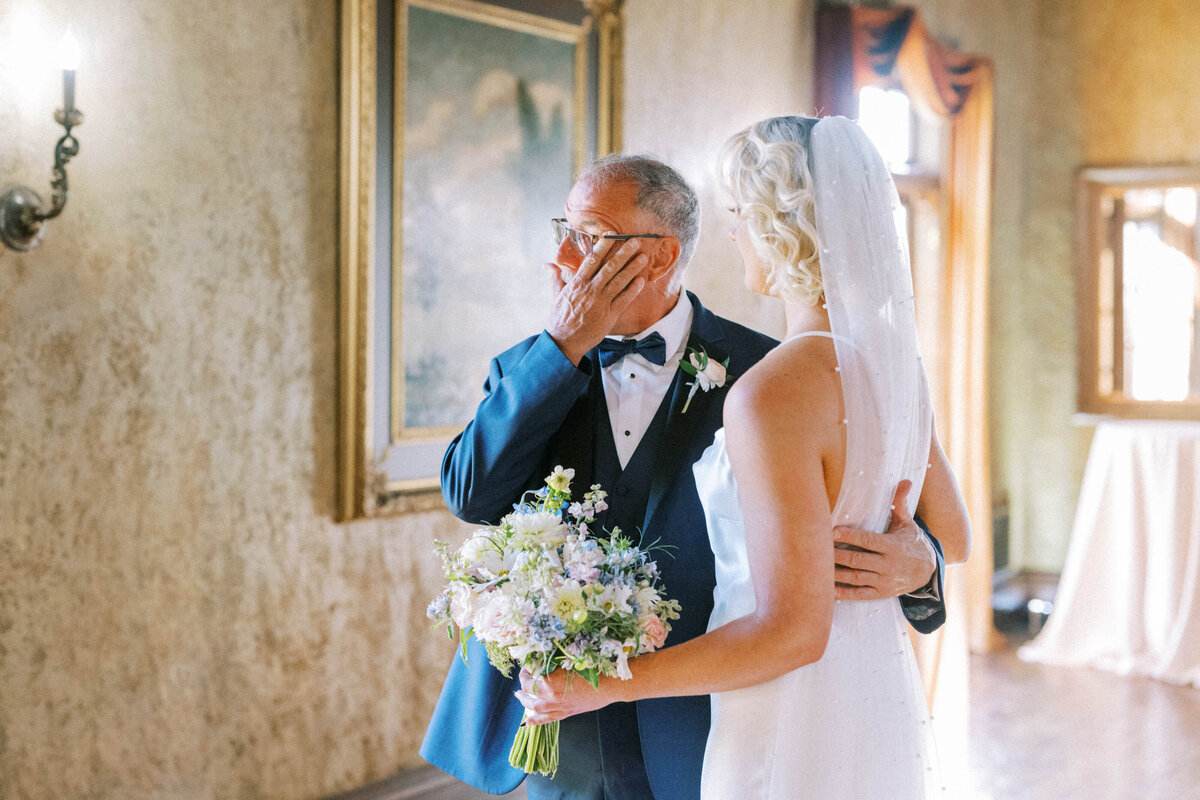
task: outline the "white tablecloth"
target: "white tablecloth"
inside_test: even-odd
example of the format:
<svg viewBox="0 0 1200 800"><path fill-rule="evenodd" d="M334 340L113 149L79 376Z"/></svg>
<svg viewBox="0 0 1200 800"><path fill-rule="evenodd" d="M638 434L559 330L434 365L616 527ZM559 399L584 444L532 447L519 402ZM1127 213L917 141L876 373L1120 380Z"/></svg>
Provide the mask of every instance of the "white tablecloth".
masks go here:
<svg viewBox="0 0 1200 800"><path fill-rule="evenodd" d="M1149 676L1174 683L1200 686L1200 422L1102 422L1096 429L1090 450L1067 557L1052 614L1038 637L1019 651L1023 659L1051 664L1094 667L1119 673Z"/></svg>

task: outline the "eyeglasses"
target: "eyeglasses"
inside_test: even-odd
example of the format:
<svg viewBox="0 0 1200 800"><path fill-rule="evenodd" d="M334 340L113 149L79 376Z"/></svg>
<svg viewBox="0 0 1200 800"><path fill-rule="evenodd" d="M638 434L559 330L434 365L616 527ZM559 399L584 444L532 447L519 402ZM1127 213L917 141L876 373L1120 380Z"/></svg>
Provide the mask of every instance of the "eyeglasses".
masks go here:
<svg viewBox="0 0 1200 800"><path fill-rule="evenodd" d="M579 255L586 256L600 239L608 239L616 241L625 241L635 238L668 238L664 235L648 233L638 234L593 234L569 227L565 218L555 218L551 220L553 228L555 244L560 246L564 240L569 238Z"/></svg>

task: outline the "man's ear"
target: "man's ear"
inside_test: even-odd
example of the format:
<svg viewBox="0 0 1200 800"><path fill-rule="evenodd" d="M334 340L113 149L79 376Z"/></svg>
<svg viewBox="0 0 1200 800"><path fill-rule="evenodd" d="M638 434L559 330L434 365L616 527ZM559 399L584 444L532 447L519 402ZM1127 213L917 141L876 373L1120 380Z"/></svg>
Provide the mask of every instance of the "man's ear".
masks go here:
<svg viewBox="0 0 1200 800"><path fill-rule="evenodd" d="M668 236L661 239L653 240L656 244L656 249L652 257L652 262L649 266L648 271L651 279L656 278L671 271L678 261L681 251L679 240L673 236Z"/></svg>

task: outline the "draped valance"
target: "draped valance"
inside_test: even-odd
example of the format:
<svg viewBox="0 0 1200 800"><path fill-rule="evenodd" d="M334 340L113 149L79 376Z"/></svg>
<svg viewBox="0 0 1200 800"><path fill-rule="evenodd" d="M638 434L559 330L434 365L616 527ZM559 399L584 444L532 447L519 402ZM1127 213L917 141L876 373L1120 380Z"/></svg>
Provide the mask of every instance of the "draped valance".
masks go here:
<svg viewBox="0 0 1200 800"><path fill-rule="evenodd" d="M907 93L918 98L929 108L942 116L953 117L962 112L975 86L991 82L991 65L988 59L960 52L942 43L928 31L917 11L911 7L867 8L822 3L818 10L818 53L817 94L822 112L857 117L857 90L865 86L887 85L898 81Z"/></svg>

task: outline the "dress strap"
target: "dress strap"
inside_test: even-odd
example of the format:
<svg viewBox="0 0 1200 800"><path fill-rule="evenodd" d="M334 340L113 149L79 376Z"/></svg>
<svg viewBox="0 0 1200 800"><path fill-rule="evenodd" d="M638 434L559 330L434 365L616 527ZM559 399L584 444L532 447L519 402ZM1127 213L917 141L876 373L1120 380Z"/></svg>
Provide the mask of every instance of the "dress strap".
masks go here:
<svg viewBox="0 0 1200 800"><path fill-rule="evenodd" d="M804 338L813 336L827 338L849 344L851 343L847 338L825 331L817 331L804 331L788 338L786 341L791 341L795 339Z"/></svg>

